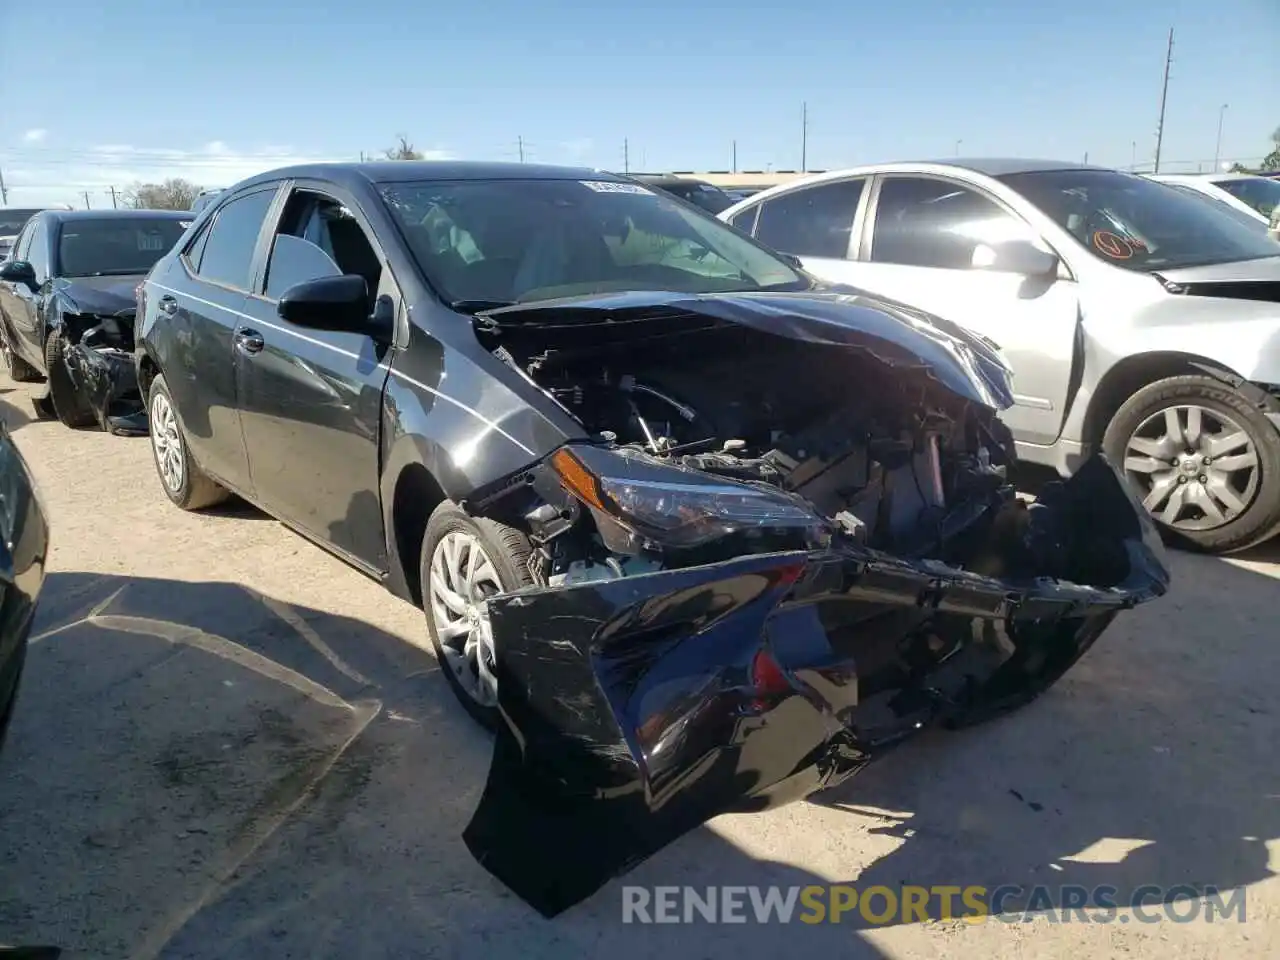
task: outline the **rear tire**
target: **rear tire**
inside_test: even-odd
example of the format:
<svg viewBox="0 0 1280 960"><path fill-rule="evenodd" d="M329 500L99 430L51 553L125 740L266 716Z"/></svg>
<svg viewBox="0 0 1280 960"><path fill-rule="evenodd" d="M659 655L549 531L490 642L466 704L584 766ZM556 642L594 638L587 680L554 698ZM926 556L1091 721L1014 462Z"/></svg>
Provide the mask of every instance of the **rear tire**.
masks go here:
<svg viewBox="0 0 1280 960"><path fill-rule="evenodd" d="M94 411L77 388L65 366L66 340L56 330L46 341L45 352L48 383L48 396L58 420L68 427L75 429L98 425L98 419Z"/></svg>
<svg viewBox="0 0 1280 960"><path fill-rule="evenodd" d="M1251 403L1225 383L1208 376L1190 375L1166 378L1140 389L1122 405L1108 426L1103 439L1103 451L1124 474L1163 530L1173 541L1204 552L1220 554L1242 550L1268 539L1280 524L1280 431Z"/></svg>
<svg viewBox="0 0 1280 960"><path fill-rule="evenodd" d="M152 381L148 395L151 447L162 489L173 503L184 510L195 511L221 503L229 498L230 493L204 473L191 455L163 375L157 375Z"/></svg>
<svg viewBox="0 0 1280 960"><path fill-rule="evenodd" d="M0 349L3 353L5 368L11 380L15 382L26 383L38 382L44 379L37 369L17 355L12 348L7 324L0 320Z"/></svg>
<svg viewBox="0 0 1280 960"><path fill-rule="evenodd" d="M492 733L499 725L492 641L485 606L488 598L534 584L527 565L532 549L528 538L519 530L485 518L472 517L451 501L442 502L432 513L425 530L420 558L420 583L431 646L450 688L471 717Z"/></svg>

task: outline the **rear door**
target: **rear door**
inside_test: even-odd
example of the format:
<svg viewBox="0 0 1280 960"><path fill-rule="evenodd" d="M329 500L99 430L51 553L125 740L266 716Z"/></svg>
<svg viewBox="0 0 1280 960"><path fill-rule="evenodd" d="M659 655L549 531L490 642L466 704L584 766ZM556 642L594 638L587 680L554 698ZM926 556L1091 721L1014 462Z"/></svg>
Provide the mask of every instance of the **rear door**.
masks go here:
<svg viewBox="0 0 1280 960"><path fill-rule="evenodd" d="M864 202L867 179L859 177L816 184L785 192L739 214L733 221L734 225L776 250L799 257L803 268L816 276L834 282L849 282L850 257L856 254L855 221Z"/></svg>
<svg viewBox="0 0 1280 960"><path fill-rule="evenodd" d="M380 245L352 199L332 186L301 182L290 187L268 242L265 272L244 304L245 316L234 337L236 390L256 499L268 510L374 571L387 569L379 493L379 438L383 389L390 371L384 362L389 347L364 334L301 328L278 316L278 298L295 283L350 273L366 278L370 314L379 295L390 298L395 309L401 301Z"/></svg>
<svg viewBox="0 0 1280 960"><path fill-rule="evenodd" d="M254 496L237 401L233 352L233 334L246 319L245 302L261 267L257 248L279 188L278 184L254 187L227 200L187 243L164 276L149 281L162 323L168 328L162 340L173 355L161 357L161 365L192 455L207 472L244 494Z"/></svg>
<svg viewBox="0 0 1280 960"><path fill-rule="evenodd" d="M21 357L30 361L25 341L18 335L20 315L24 314L26 309L26 300L22 291L30 292L25 285L8 281L0 281L0 316L6 327L5 335L12 350ZM31 238L34 232L34 223L29 220L16 239L9 258L14 261L25 261L29 253Z"/></svg>
<svg viewBox="0 0 1280 960"><path fill-rule="evenodd" d="M20 258L30 263L35 274L35 290L25 284L11 284L12 300L6 310L15 338L12 344L16 353L41 370L45 369L43 326L42 322L43 306L51 285L51 260L50 247L53 224L44 216L32 221L29 232L23 241L26 245Z"/></svg>
<svg viewBox="0 0 1280 960"><path fill-rule="evenodd" d="M1019 442L1050 445L1059 436L1070 391L1079 316L1077 285L1063 269L1057 277L1033 278L973 266L975 253L985 244L1020 238L1049 248L1028 223L987 192L946 177L898 174L878 176L869 201L858 261L849 263L841 275L849 282L870 292L940 315L996 342L1014 370L1015 406L1001 416Z"/></svg>

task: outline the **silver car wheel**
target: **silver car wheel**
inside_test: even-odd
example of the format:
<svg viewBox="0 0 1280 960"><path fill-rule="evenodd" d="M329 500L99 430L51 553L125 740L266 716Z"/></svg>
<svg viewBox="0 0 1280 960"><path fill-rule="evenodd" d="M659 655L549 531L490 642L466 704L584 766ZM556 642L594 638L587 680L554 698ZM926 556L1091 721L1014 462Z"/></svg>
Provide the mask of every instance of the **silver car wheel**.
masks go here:
<svg viewBox="0 0 1280 960"><path fill-rule="evenodd" d="M150 435L155 459L162 481L170 492L175 495L180 492L184 478L184 463L182 439L171 403L163 393L157 392L151 401L150 420Z"/></svg>
<svg viewBox="0 0 1280 960"><path fill-rule="evenodd" d="M452 530L444 535L434 548L431 558L428 589L430 609L441 651L463 690L479 705L493 708L497 703L496 662L486 600L504 591L494 564L475 535L462 530Z"/></svg>
<svg viewBox="0 0 1280 960"><path fill-rule="evenodd" d="M1144 505L1158 521L1176 530L1203 531L1219 528L1241 516L1255 498L1260 482L1259 457L1249 432L1237 421L1224 413L1197 405L1178 405L1161 410L1144 420L1134 432L1126 445L1124 467L1126 474L1142 493Z"/></svg>

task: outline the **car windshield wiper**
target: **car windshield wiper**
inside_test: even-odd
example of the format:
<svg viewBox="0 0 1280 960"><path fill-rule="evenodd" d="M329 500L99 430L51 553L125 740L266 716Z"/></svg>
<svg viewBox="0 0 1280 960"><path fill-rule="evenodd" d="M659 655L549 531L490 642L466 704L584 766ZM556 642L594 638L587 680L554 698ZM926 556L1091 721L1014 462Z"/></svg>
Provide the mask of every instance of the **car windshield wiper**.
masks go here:
<svg viewBox="0 0 1280 960"><path fill-rule="evenodd" d="M514 301L490 299L459 299L450 302L449 306L456 311L473 314L484 311L497 309L514 305Z"/></svg>

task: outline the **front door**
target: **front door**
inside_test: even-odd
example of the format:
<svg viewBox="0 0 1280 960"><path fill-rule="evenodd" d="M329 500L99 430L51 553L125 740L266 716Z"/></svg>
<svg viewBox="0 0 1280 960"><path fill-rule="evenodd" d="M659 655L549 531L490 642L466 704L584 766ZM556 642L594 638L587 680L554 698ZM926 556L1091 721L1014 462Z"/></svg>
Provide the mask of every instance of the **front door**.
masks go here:
<svg viewBox="0 0 1280 960"><path fill-rule="evenodd" d="M234 356L237 396L256 498L271 512L371 568L386 570L386 552L379 495L379 446L383 389L388 375L386 348L366 335L298 327L281 318L276 310L280 295L295 283L330 275L353 274L365 276L370 294L370 311L379 293L399 302L383 258L349 204L316 191L296 186L283 207L271 244L264 278L246 304L246 317L235 334Z"/></svg>
<svg viewBox="0 0 1280 960"><path fill-rule="evenodd" d="M224 204L187 244L163 276L148 281L149 293L159 314L157 322L168 325L173 333L167 339L176 355L161 357L165 377L183 427L189 450L204 470L248 496L254 496L236 396L233 339L236 330L244 321L248 292L253 283L255 254L266 217L278 190L273 186L238 196Z"/></svg>
<svg viewBox="0 0 1280 960"><path fill-rule="evenodd" d="M1080 309L1075 281L1062 277L1035 278L974 267L974 252L982 243L1021 238L1044 243L1021 218L973 187L943 178L896 175L881 178L867 211L871 219L870 248L827 276L951 320L997 343L1014 372L1015 406L1001 415L1019 442L1046 446L1058 439L1068 403Z"/></svg>

